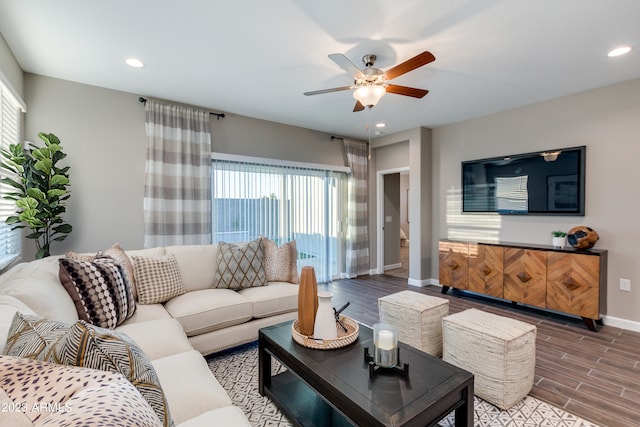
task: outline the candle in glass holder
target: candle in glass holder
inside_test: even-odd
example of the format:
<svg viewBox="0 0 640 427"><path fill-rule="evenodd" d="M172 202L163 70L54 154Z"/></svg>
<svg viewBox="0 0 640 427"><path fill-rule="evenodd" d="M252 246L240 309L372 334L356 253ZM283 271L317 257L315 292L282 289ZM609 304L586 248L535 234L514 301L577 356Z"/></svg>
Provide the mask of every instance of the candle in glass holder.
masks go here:
<svg viewBox="0 0 640 427"><path fill-rule="evenodd" d="M377 366L386 367L392 367L396 366L398 362L397 339L397 335L395 327L390 324L378 323L374 325L374 362Z"/></svg>

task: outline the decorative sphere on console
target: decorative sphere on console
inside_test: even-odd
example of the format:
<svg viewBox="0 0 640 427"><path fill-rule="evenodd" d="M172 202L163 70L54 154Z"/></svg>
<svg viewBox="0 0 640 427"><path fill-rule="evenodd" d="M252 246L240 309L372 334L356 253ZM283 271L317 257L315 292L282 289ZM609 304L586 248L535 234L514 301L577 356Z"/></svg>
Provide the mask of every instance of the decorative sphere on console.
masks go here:
<svg viewBox="0 0 640 427"><path fill-rule="evenodd" d="M577 226L570 229L567 235L567 240L569 244L576 248L581 249L589 249L593 247L599 238L598 233L590 227L584 226Z"/></svg>

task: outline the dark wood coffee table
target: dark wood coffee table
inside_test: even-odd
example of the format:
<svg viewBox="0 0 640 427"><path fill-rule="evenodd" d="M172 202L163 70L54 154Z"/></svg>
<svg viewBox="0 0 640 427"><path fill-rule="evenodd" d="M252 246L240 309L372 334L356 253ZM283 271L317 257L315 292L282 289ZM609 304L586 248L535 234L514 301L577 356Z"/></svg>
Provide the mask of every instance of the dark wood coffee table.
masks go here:
<svg viewBox="0 0 640 427"><path fill-rule="evenodd" d="M370 379L368 367L364 360L364 347L373 353L372 330L360 324L358 341L343 348L332 350L318 350L305 347L293 341L291 329L292 321L259 329L259 393L269 397L286 415L293 424L301 426L432 426L455 410L455 426L474 426L473 375L468 372L400 342L400 362L410 364L408 380L390 373L382 373ZM272 376L272 356L279 360L288 370Z"/></svg>

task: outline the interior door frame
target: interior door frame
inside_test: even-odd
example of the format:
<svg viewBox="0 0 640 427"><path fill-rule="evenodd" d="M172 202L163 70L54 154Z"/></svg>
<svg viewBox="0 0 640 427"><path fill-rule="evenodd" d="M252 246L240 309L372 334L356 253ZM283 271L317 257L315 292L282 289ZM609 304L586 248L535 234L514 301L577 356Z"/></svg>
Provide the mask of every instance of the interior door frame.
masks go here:
<svg viewBox="0 0 640 427"><path fill-rule="evenodd" d="M377 221L376 219L377 241L376 243L377 247L376 274L384 274L384 213L384 176L386 175L405 172L410 173L410 168L407 166L390 169L376 171L376 183L377 187L376 202ZM411 250L411 245L408 249Z"/></svg>

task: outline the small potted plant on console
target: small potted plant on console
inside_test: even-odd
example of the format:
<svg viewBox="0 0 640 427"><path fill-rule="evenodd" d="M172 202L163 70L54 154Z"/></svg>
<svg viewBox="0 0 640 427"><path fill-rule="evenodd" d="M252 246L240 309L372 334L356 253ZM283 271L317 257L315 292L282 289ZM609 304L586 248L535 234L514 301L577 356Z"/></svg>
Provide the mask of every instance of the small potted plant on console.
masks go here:
<svg viewBox="0 0 640 427"><path fill-rule="evenodd" d="M552 245L556 248L562 248L565 246L567 233L562 231L552 231Z"/></svg>

